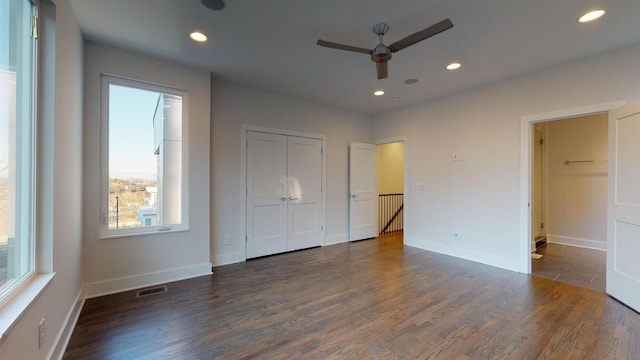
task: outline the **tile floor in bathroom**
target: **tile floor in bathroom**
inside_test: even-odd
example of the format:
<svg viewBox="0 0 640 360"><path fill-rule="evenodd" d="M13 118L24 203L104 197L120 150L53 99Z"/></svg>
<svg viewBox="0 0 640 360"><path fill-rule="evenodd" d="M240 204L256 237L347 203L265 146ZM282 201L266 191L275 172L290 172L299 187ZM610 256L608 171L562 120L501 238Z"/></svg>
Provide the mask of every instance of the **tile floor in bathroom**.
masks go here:
<svg viewBox="0 0 640 360"><path fill-rule="evenodd" d="M532 259L532 274L538 276L552 279L600 291L605 291L606 268L606 251L585 248L558 244L549 243L539 249L535 252L544 256L540 259Z"/></svg>

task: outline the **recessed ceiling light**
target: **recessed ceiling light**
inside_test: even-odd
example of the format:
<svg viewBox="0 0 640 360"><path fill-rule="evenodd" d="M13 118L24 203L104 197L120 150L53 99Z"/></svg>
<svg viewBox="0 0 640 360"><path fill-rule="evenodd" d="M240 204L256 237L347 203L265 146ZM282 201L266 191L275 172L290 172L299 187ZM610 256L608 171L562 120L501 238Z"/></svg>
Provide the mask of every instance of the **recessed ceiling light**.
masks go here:
<svg viewBox="0 0 640 360"><path fill-rule="evenodd" d="M206 42L208 39L207 35L199 31L194 31L190 33L190 38L195 41L198 42Z"/></svg>
<svg viewBox="0 0 640 360"><path fill-rule="evenodd" d="M605 10L599 9L597 10L590 11L581 16L578 20L579 23L585 23L593 21L600 18L601 17L606 14Z"/></svg>
<svg viewBox="0 0 640 360"><path fill-rule="evenodd" d="M414 78L411 78L406 80L405 79L404 83L410 85L410 84L414 84L418 82L418 79Z"/></svg>
<svg viewBox="0 0 640 360"><path fill-rule="evenodd" d="M446 67L447 70L456 70L460 68L461 66L462 65L458 62L450 62Z"/></svg>
<svg viewBox="0 0 640 360"><path fill-rule="evenodd" d="M375 91L374 94L376 96L381 96L385 94L385 92L381 90L377 90L379 91Z"/></svg>

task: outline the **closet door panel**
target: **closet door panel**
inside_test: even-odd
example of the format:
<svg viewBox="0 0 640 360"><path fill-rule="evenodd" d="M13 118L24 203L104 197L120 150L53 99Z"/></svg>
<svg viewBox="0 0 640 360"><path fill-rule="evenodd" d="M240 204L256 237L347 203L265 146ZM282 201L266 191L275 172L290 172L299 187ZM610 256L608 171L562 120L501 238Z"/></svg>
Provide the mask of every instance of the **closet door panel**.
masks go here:
<svg viewBox="0 0 640 360"><path fill-rule="evenodd" d="M307 248L321 245L322 231L322 140L290 136L288 140L288 182L289 196L288 229L288 251Z"/></svg>
<svg viewBox="0 0 640 360"><path fill-rule="evenodd" d="M287 163L287 136L271 134L250 131L247 135L247 230L246 258L251 258L263 256L287 251Z"/></svg>

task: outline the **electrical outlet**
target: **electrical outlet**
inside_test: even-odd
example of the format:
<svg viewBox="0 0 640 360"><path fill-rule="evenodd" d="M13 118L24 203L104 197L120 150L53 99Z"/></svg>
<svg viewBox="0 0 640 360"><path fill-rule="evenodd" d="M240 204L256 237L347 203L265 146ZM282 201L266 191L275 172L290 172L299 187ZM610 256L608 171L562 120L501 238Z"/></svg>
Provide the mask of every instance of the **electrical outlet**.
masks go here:
<svg viewBox="0 0 640 360"><path fill-rule="evenodd" d="M230 245L232 244L232 240L231 235L225 235L224 238L224 244L226 245Z"/></svg>
<svg viewBox="0 0 640 360"><path fill-rule="evenodd" d="M453 238L457 240L463 240L464 236L465 235L461 232L454 232L453 234Z"/></svg>
<svg viewBox="0 0 640 360"><path fill-rule="evenodd" d="M39 348L42 348L44 345L46 341L46 325L45 320L43 317L39 324L38 328L39 334Z"/></svg>

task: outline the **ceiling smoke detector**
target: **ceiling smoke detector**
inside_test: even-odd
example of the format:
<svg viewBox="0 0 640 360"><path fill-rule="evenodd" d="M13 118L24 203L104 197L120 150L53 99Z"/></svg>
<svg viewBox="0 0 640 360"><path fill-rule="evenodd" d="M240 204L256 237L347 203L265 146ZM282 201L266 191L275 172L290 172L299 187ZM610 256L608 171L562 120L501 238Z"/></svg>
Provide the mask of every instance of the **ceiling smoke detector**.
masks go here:
<svg viewBox="0 0 640 360"><path fill-rule="evenodd" d="M226 4L224 0L201 0L201 3L206 7L210 9L218 11L224 9Z"/></svg>

